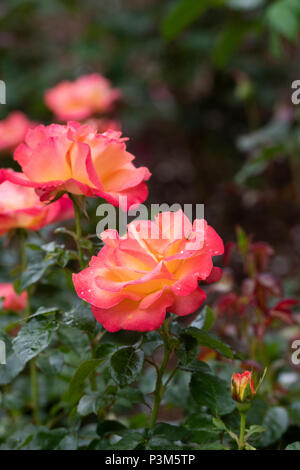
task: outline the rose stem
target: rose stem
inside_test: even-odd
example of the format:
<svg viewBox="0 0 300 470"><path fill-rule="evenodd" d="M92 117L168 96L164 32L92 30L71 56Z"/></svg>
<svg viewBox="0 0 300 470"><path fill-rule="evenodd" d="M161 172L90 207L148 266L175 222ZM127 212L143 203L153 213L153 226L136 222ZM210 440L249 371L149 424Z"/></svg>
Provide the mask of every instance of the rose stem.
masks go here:
<svg viewBox="0 0 300 470"><path fill-rule="evenodd" d="M152 413L150 420L149 428L151 429L155 424L157 417L161 401L166 387L163 383L163 376L166 369L167 364L172 351L172 347L171 349L168 342L168 321L165 321L160 332L164 345L164 355L163 360L160 367L158 368L157 373L156 385L154 395L154 401Z"/></svg>
<svg viewBox="0 0 300 470"><path fill-rule="evenodd" d="M246 421L246 413L244 412L240 412L240 433L238 450L243 450L245 445L244 440L245 429Z"/></svg>
<svg viewBox="0 0 300 470"><path fill-rule="evenodd" d="M78 253L79 263L82 270L84 267L84 262L82 249L81 244L81 240L82 234L80 218L80 210L77 204L73 195L69 194L69 196L72 201L74 210L75 218L76 236Z"/></svg>

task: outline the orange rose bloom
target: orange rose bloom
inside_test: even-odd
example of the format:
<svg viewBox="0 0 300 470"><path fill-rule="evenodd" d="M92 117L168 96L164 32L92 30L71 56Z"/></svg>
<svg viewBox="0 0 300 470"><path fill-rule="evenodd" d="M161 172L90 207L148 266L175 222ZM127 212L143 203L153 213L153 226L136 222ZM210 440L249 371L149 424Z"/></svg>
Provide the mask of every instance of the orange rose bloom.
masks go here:
<svg viewBox="0 0 300 470"><path fill-rule="evenodd" d="M6 283L0 283L0 296L3 300L3 309L11 310L16 311L21 311L25 309L27 305L27 292L23 292L19 296L15 291L13 285L14 284Z"/></svg>
<svg viewBox="0 0 300 470"><path fill-rule="evenodd" d="M110 131L100 134L92 127L74 122L70 122L66 125L52 124L48 126L38 126L26 134L25 144L20 144L14 153L14 158L20 165L27 179L11 170L3 170L7 179L21 185L34 187L42 201L49 201L59 193L68 192L79 195L104 197L108 202L119 206L119 196L127 196L124 209L133 205L138 205L146 199L148 194L145 182L152 175L146 167L136 168L133 164L134 156L126 151L125 139L121 137L121 132Z"/></svg>
<svg viewBox="0 0 300 470"><path fill-rule="evenodd" d="M8 117L0 122L0 151L5 150L12 150L23 141L26 133L28 129L34 127L36 124L29 121L23 112L15 111L8 115Z"/></svg>
<svg viewBox="0 0 300 470"><path fill-rule="evenodd" d="M66 196L48 205L46 205L40 201L33 188L21 186L15 184L9 181L5 181L0 175L0 236L12 229L21 228L36 230L40 229L48 224L65 219L69 219L74 217L73 206L71 200Z"/></svg>
<svg viewBox="0 0 300 470"><path fill-rule="evenodd" d="M114 101L120 97L120 90L112 88L110 82L104 77L96 73L80 77L73 82L67 81L63 81L45 93L45 103L54 113L60 120L83 120L95 113L102 113L110 110Z"/></svg>
<svg viewBox="0 0 300 470"><path fill-rule="evenodd" d="M205 292L198 286L198 281L218 280L221 269L213 267L212 256L223 254L223 242L212 227L208 226L205 220L195 220L193 225L181 210L176 212L165 212L158 215L154 221L134 221L128 225L128 233L120 238L115 230L107 230L102 233L104 247L97 256L92 258L89 267L78 273L73 275L73 281L78 296L91 304L92 311L97 320L111 333L122 329L144 331L155 330L163 324L167 310L180 316L191 314L202 305L206 297Z"/></svg>

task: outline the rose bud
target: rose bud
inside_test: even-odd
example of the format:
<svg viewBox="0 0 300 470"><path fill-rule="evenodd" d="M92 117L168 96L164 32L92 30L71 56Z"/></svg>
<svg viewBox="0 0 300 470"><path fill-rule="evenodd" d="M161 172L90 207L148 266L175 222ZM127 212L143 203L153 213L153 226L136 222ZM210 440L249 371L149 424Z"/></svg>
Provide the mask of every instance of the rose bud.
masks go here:
<svg viewBox="0 0 300 470"><path fill-rule="evenodd" d="M251 401L255 395L256 391L255 390L252 376L252 372L248 371L244 371L243 373L233 373L231 380L231 388L232 398L239 403L243 403Z"/></svg>

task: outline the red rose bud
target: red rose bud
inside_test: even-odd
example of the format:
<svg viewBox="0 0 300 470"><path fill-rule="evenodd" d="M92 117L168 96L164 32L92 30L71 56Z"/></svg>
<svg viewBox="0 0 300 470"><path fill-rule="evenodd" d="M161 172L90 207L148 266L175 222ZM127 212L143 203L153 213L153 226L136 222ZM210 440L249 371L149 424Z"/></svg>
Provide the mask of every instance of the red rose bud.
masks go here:
<svg viewBox="0 0 300 470"><path fill-rule="evenodd" d="M239 403L243 403L248 402L252 400L256 392L254 386L252 375L252 372L248 371L244 371L243 373L233 373L231 381L231 388L232 398Z"/></svg>

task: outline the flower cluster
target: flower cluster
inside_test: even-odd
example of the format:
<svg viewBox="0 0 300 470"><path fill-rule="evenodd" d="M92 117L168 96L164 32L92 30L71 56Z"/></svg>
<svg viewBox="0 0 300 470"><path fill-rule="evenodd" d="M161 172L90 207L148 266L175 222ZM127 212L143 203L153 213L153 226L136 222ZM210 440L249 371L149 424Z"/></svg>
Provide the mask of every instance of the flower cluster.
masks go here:
<svg viewBox="0 0 300 470"><path fill-rule="evenodd" d="M207 296L198 282L216 282L221 276L221 268L214 268L212 258L223 253L223 242L214 230L203 220L195 220L193 225L182 211L161 213L154 221L136 221L129 224L127 234L120 237L116 231L107 230L101 234L104 246L97 256L92 258L89 267L72 276L78 296L91 304L92 311L97 320L110 332L122 329L145 331L157 329L163 324L167 311L180 316L191 314L202 305ZM37 230L53 222L74 217L73 207L77 196L99 197L124 210L139 206L148 196L146 181L152 176L147 167L137 167L133 164L134 156L126 150L126 141L116 129L107 129L102 133L97 130L110 122L92 119L86 123L71 121L65 124L38 125L28 129L23 142L19 144L14 153L14 160L20 164L22 172L6 169L0 170L0 235L18 228ZM47 92L44 99L59 119L87 119L95 113L108 111L113 103L120 94L118 90L112 89L108 80L95 74L79 78L74 82L63 82ZM80 242L78 233L76 237L80 251ZM80 253L79 258L82 266L83 259Z"/></svg>

